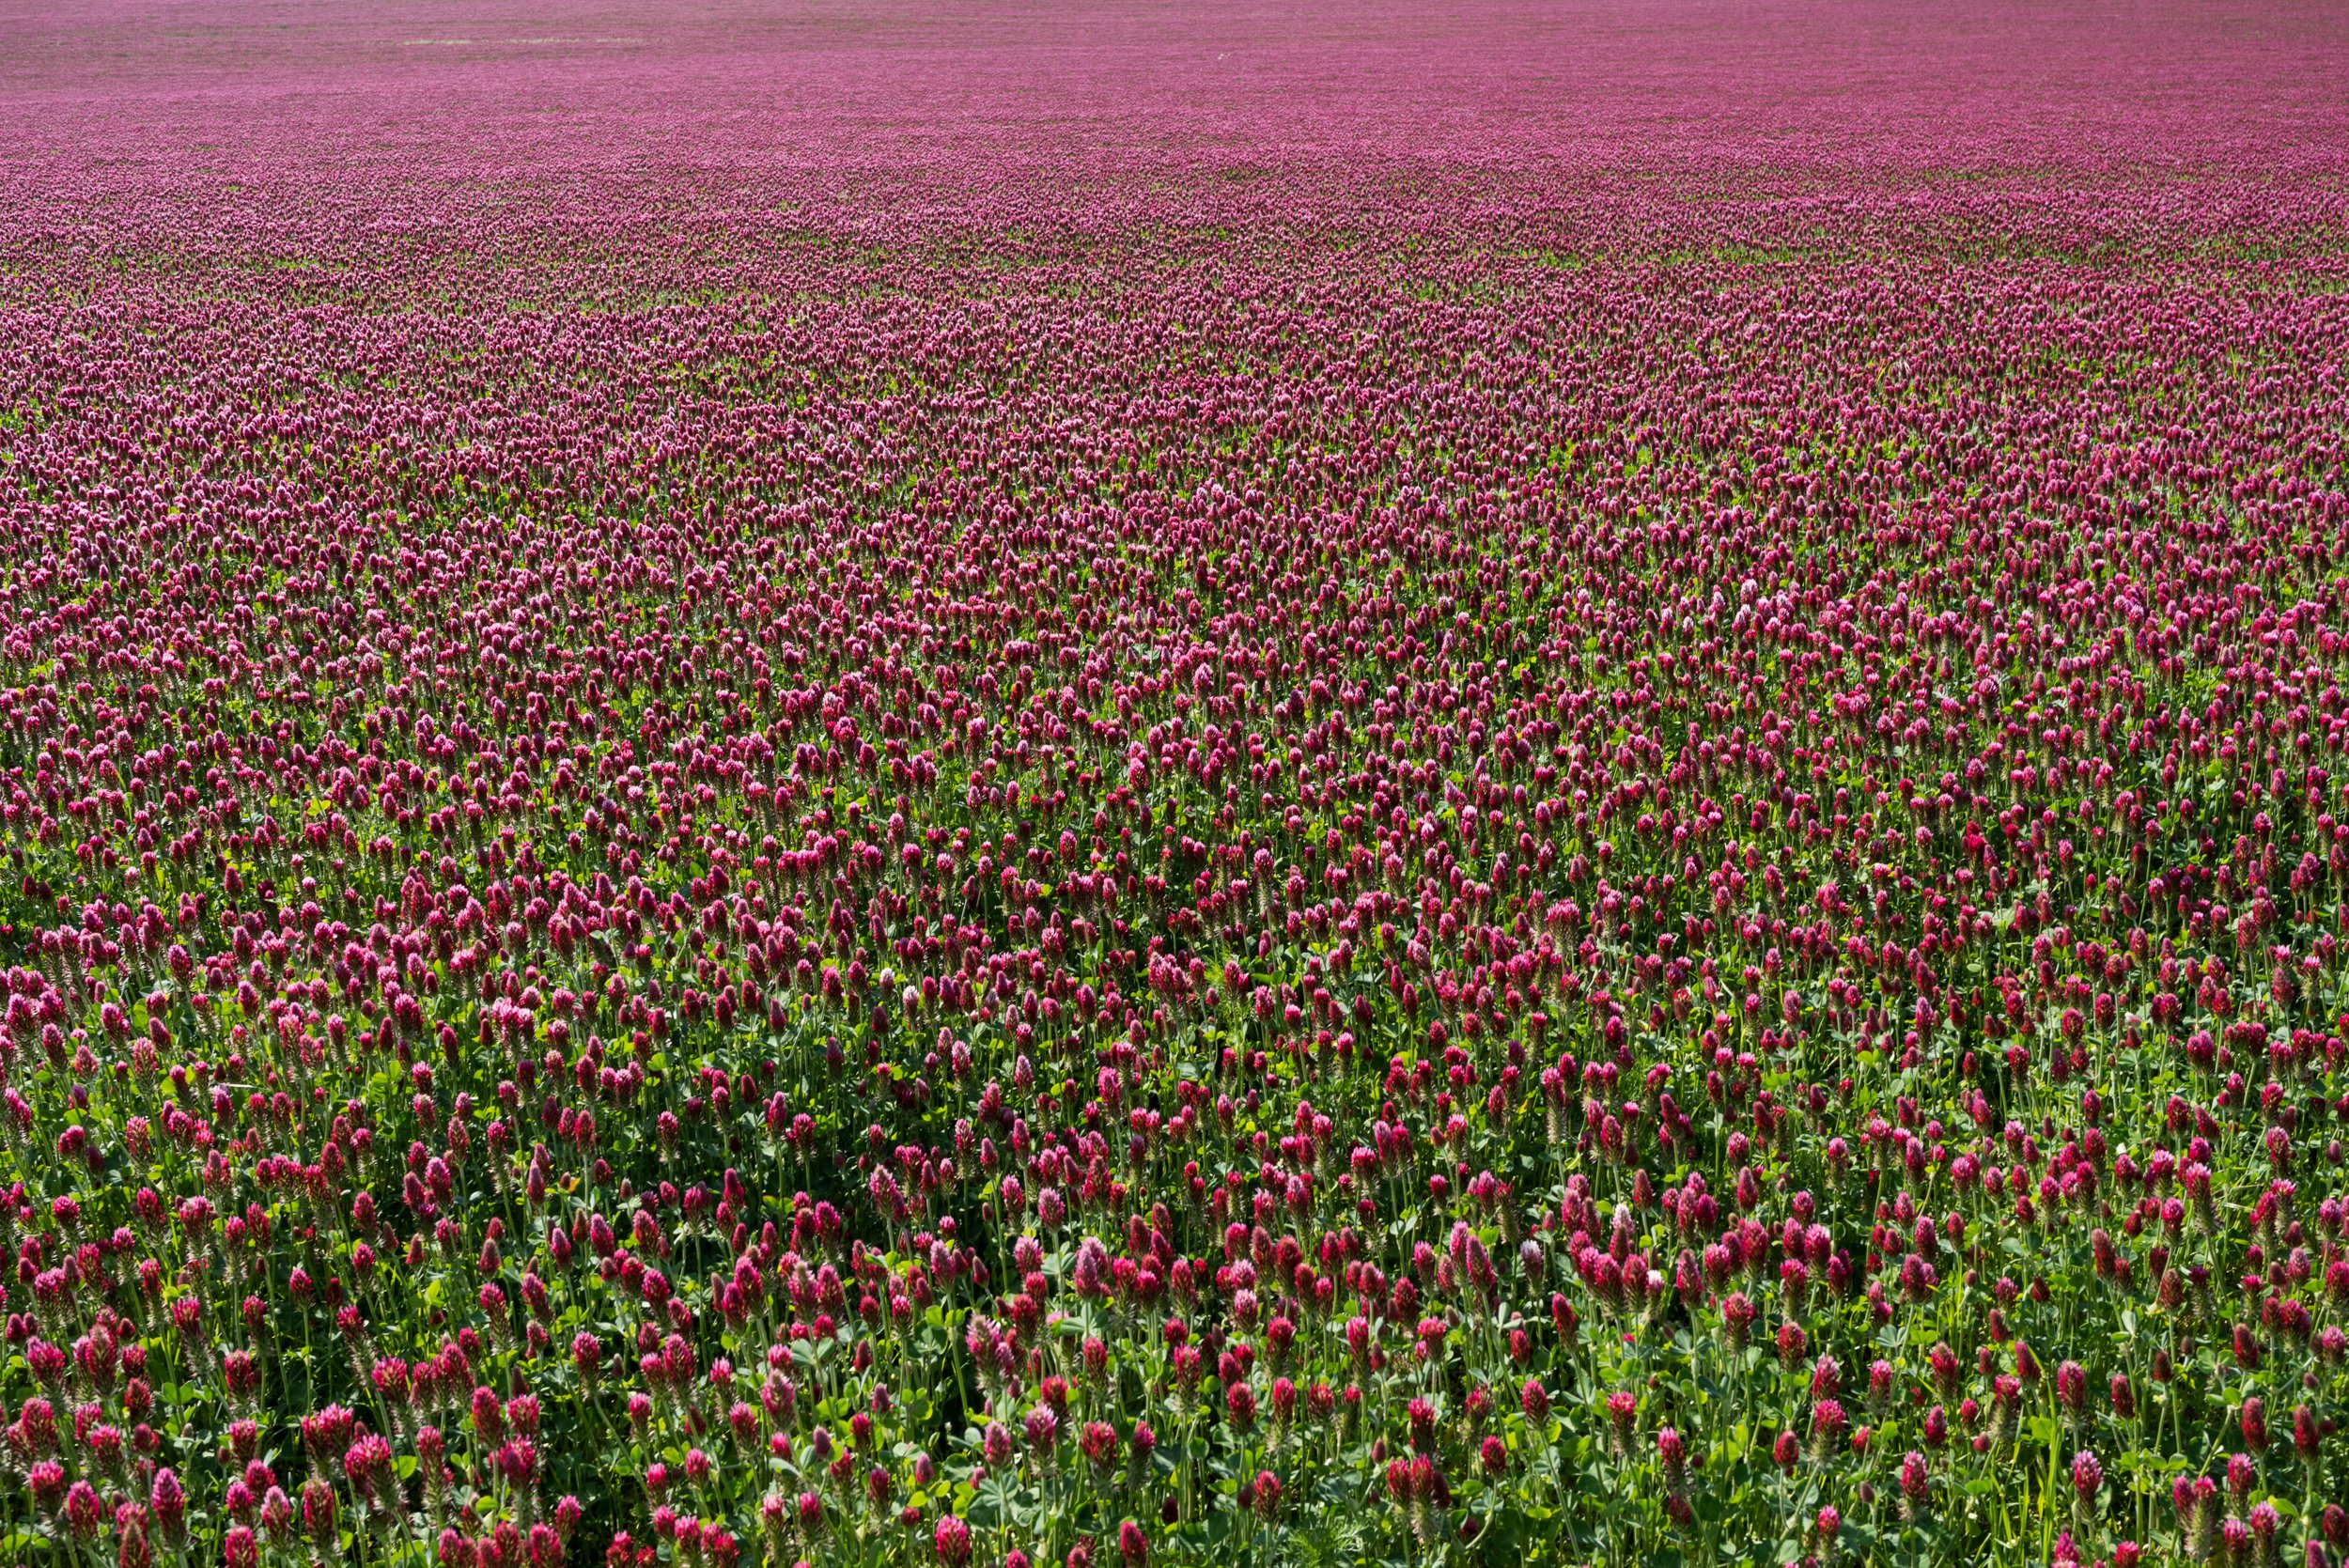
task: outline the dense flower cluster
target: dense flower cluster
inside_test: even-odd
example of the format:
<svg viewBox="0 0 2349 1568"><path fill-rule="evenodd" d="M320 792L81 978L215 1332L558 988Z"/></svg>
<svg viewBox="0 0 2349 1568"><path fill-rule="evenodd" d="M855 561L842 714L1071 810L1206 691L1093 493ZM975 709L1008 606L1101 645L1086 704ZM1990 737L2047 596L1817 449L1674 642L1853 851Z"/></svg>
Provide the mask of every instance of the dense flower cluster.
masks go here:
<svg viewBox="0 0 2349 1568"><path fill-rule="evenodd" d="M1069 151L859 169L854 116L719 174L646 131L650 177L573 211L561 135L497 176L488 106L402 142L416 184L370 197L288 137L224 178L202 163L236 97L145 113L146 173L23 136L0 288L0 1561L443 1565L1656 1561L2337 1562L2349 1551L2349 697L2341 165L2302 148L2263 176L2043 161L1999 175L1959 123L1867 173L1855 126L1748 184L1601 169L1563 191L1531 141L1414 166L1399 108L1357 160L1293 149L1278 190L1205 152L1119 174ZM712 99L659 120L721 137L739 80ZM10 101L12 126L87 111Z"/></svg>

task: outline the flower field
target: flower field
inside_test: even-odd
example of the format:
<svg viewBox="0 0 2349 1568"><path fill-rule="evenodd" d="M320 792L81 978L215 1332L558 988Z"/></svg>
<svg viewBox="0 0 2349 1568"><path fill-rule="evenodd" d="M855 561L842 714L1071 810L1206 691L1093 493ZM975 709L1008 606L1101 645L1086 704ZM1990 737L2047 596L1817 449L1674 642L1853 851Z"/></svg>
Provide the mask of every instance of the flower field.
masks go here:
<svg viewBox="0 0 2349 1568"><path fill-rule="evenodd" d="M2309 1563L2349 1560L2349 26L2318 9L2162 5L2114 18L1827 8L1241 11L540 7L509 21L224 0L0 20L0 1562L48 1565L782 1565Z"/></svg>

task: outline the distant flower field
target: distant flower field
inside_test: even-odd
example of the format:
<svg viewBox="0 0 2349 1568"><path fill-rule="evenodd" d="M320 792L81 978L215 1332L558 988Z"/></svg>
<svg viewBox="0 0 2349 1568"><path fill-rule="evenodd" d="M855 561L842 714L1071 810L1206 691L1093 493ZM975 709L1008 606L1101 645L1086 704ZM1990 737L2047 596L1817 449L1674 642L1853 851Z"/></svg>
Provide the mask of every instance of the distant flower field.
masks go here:
<svg viewBox="0 0 2349 1568"><path fill-rule="evenodd" d="M238 5L63 14L0 31L0 1563L1079 1567L1180 1564L2342 1563L2349 1547L2349 254L2341 24L2280 7L2071 24L1989 9L1973 30L1842 3L1810 13L1347 12L646 14L557 8L525 26ZM2202 40L2173 82L2130 63L2176 37Z"/></svg>

